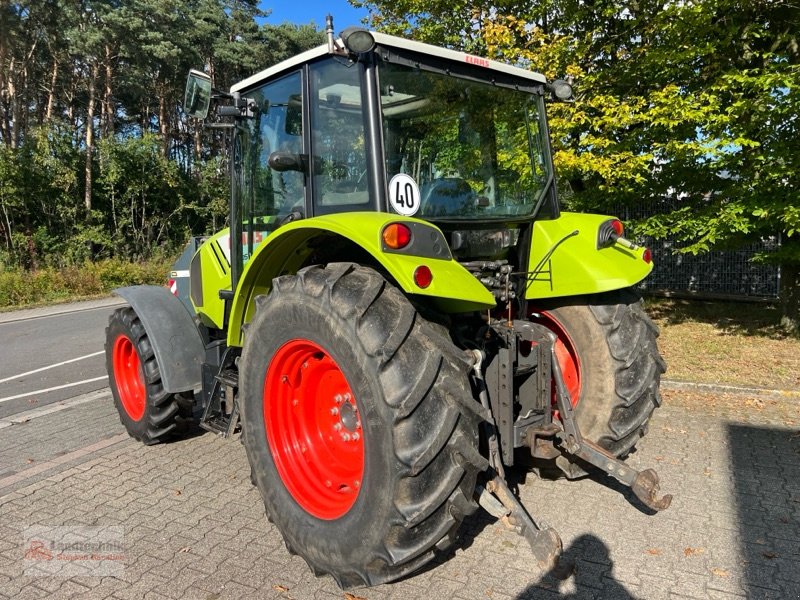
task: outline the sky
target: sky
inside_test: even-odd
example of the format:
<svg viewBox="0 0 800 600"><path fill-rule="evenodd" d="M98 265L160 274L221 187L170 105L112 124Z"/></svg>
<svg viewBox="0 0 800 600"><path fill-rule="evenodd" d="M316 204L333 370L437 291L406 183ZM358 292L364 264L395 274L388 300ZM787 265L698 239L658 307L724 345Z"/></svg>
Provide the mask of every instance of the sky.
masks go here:
<svg viewBox="0 0 800 600"><path fill-rule="evenodd" d="M314 21L318 28L324 28L326 14L332 14L334 18L334 26L337 34L348 25L360 25L362 18L367 16L367 9L356 9L346 0L262 0L259 7L272 12L265 22L275 25L288 21L293 23L302 24Z"/></svg>

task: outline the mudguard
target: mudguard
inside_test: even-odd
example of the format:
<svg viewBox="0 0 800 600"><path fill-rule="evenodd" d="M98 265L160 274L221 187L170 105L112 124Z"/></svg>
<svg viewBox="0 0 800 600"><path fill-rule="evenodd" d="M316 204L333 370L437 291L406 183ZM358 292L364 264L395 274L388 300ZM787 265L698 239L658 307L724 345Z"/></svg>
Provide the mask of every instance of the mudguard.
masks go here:
<svg viewBox="0 0 800 600"><path fill-rule="evenodd" d="M327 234L334 234L348 240L369 253L394 280L404 292L428 300L443 312L454 313L488 309L495 306L495 298L477 279L452 258L443 235L439 229L426 221L393 214L373 212L354 212L329 215L300 220L283 226L261 243L245 267L237 288L230 315L227 340L229 346L242 346L241 326L251 320L254 314L254 298L270 290L272 279L281 275L294 273L301 267L312 252L324 252L324 248L314 248L313 240ZM394 222L407 223L411 228L428 237L423 246L432 250L427 253L409 254L388 250L382 244L381 233L386 225ZM428 266L434 276L432 282L425 290L415 284L413 276L415 270L422 265Z"/></svg>
<svg viewBox="0 0 800 600"><path fill-rule="evenodd" d="M562 212L558 219L538 221L534 223L529 269L532 273L528 277L526 296L529 300L534 299L594 294L632 286L646 277L653 268L652 262L647 262L644 257L646 249L640 246L628 247L618 242L603 248L598 248L598 231L601 224L615 217L592 214Z"/></svg>
<svg viewBox="0 0 800 600"><path fill-rule="evenodd" d="M200 389L202 382L202 367L205 357L204 344L199 332L190 314L182 302L164 287L148 285L140 285L116 289L114 293L127 301L137 314L143 325L153 348L165 391L169 393L175 393Z"/></svg>

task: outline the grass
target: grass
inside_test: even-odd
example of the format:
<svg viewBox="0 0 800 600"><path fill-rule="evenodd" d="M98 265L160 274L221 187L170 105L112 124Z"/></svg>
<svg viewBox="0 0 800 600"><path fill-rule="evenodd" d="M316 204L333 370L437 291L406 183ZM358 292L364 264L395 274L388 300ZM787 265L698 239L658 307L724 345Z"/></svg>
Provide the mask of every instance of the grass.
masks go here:
<svg viewBox="0 0 800 600"><path fill-rule="evenodd" d="M25 307L101 297L107 295L115 288L138 284L149 284L162 285L166 284L172 258L133 263L116 260L106 260L95 262L89 262L60 269L48 268L32 271L16 270L0 270L0 311L10 310Z"/></svg>
<svg viewBox="0 0 800 600"><path fill-rule="evenodd" d="M676 380L761 387L773 389L800 389L800 339L785 335L778 326L780 316L777 307L768 304L737 302L661 299L648 299L645 304L647 311L661 329L659 348L669 366L665 378Z"/></svg>

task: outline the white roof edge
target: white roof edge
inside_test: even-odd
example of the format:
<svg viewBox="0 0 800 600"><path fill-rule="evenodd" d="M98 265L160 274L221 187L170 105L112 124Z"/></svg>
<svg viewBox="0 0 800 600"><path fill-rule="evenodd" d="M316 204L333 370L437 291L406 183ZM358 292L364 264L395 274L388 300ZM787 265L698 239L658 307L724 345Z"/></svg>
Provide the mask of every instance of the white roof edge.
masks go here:
<svg viewBox="0 0 800 600"><path fill-rule="evenodd" d="M470 64L492 70L532 80L541 83L546 83L546 78L542 74L481 57L472 55L462 52L436 46L429 44L376 32L371 32L379 45L394 47L450 60L457 62Z"/></svg>
<svg viewBox="0 0 800 600"><path fill-rule="evenodd" d="M531 80L540 83L546 83L546 78L542 74L481 57L470 55L466 53L377 32L371 32L379 45L412 51L471 65ZM328 53L327 44L323 44L259 72L233 85L230 89L231 93L237 92L256 84L261 81Z"/></svg>
<svg viewBox="0 0 800 600"><path fill-rule="evenodd" d="M231 86L230 91L232 93L237 92L272 76L302 64L308 61L328 53L327 44L325 44L311 49L259 72Z"/></svg>

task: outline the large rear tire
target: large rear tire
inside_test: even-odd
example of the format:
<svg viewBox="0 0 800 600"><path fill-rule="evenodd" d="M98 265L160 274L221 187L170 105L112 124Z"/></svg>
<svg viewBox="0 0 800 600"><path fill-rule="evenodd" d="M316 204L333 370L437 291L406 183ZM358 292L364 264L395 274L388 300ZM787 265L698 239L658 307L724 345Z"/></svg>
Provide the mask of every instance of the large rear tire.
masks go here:
<svg viewBox="0 0 800 600"><path fill-rule="evenodd" d="M122 423L131 437L148 445L161 442L173 436L185 433L191 422L193 414L193 397L191 391L181 394L172 394L165 392L161 379L160 369L145 329L135 311L128 306L116 310L109 318L109 324L106 330L106 364L109 377L109 386Z"/></svg>
<svg viewBox="0 0 800 600"><path fill-rule="evenodd" d="M377 584L400 578L418 569L451 543L463 518L477 509L473 497L477 474L487 463L478 451L478 406L472 396L465 363L456 347L420 316L407 299L376 272L353 264L333 263L325 267L314 266L274 280L271 294L257 298L257 312L247 331L240 369L242 385L242 421L245 448L269 518L280 529L289 550L302 556L316 574L330 573L342 588Z"/></svg>
<svg viewBox="0 0 800 600"><path fill-rule="evenodd" d="M558 337L556 352L575 410L576 419L583 435L619 457L627 455L646 432L648 422L653 412L661 403L659 390L660 378L667 368L657 349L658 328L644 312L640 298L633 290L624 289L601 294L577 298L569 298L537 304L531 319L549 327ZM584 472L574 466L566 471L568 476L579 476Z"/></svg>

